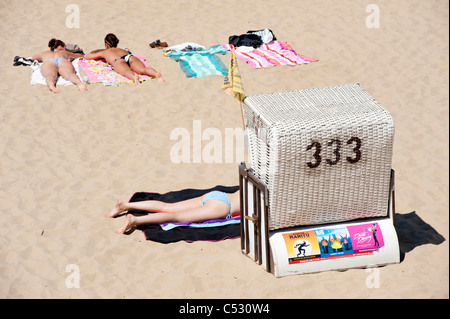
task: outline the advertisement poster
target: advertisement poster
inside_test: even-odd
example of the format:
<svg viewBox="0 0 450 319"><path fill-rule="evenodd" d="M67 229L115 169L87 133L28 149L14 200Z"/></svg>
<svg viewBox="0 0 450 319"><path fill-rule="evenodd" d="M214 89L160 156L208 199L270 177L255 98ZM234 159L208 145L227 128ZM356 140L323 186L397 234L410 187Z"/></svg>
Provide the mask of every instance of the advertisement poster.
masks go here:
<svg viewBox="0 0 450 319"><path fill-rule="evenodd" d="M376 223L369 223L362 225L348 226L349 232L350 232L353 245L353 249L355 253L370 251L378 250L379 248L384 246L384 242L382 234L379 225Z"/></svg>
<svg viewBox="0 0 450 319"><path fill-rule="evenodd" d="M283 235L285 241L288 254L289 264L296 263L316 258L320 258L321 254L319 244L316 235L314 231L308 231L304 232L296 232L284 234Z"/></svg>
<svg viewBox="0 0 450 319"><path fill-rule="evenodd" d="M287 252L289 264L307 262L334 258L338 258L370 253L384 246L383 237L378 223L369 223L358 225L334 228L327 228L305 231L301 231L283 234Z"/></svg>
<svg viewBox="0 0 450 319"><path fill-rule="evenodd" d="M319 239L321 251L321 256L324 257L337 256L349 254L353 254L352 246L352 242L348 231L346 227L340 227L342 228L330 229L319 229L315 231Z"/></svg>

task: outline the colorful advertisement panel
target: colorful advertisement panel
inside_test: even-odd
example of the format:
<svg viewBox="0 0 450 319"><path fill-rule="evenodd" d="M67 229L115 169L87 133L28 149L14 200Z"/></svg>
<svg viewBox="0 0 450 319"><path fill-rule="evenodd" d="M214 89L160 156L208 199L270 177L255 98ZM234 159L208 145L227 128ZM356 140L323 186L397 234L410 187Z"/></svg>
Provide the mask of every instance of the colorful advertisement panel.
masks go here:
<svg viewBox="0 0 450 319"><path fill-rule="evenodd" d="M320 260L353 256L372 253L384 246L384 240L378 223L369 223L361 225L345 226L334 228L327 228L304 231L291 232L282 234L285 242L289 264L314 261Z"/></svg>

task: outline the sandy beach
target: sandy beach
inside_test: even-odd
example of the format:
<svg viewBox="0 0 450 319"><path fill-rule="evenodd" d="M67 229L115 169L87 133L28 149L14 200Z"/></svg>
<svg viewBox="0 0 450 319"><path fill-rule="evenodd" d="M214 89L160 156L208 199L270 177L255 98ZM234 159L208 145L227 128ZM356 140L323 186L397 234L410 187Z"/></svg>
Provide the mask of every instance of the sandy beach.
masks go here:
<svg viewBox="0 0 450 319"><path fill-rule="evenodd" d="M0 63L0 198L2 205L0 227L0 299L138 298L271 299L339 298L436 299L449 298L449 48L448 1L324 1L169 1L31 1L16 0L0 2L1 57ZM176 163L170 155L176 142L170 138L175 128L190 132L193 144L194 125L200 124L202 132L210 127L225 136L226 129L242 128L239 105L221 89L225 77L216 75L187 79L176 63L148 44L158 39L172 45L191 41L207 47L228 43L229 36L269 27L279 40L287 41L298 53L320 60L311 64L254 69L242 61L238 61L246 95L358 83L392 114L395 124L393 167L396 173L396 226L402 257L401 263L380 267L379 287L367 287L368 272L363 268L276 278L241 253L239 238L216 242L180 242L165 244L146 240L141 230L120 236L113 231L122 226L123 218L110 219L103 217L119 199L127 200L136 192L166 192L190 188L238 185L238 164L247 157L240 148L231 150L237 154L231 162L224 158L218 163L198 162ZM29 57L47 49L47 43L52 37L79 45L86 53L103 47L103 38L111 31L120 39L119 46L145 57L150 65L162 73L166 81L147 80L138 85L105 86L101 83L87 84L88 92L81 92L73 85L60 87L62 93L54 94L44 85L30 85L31 67L13 65L14 56ZM374 3L380 11L378 25L368 25L368 6ZM67 280L76 268L80 287L70 287ZM219 56L227 66L230 60L230 53Z"/></svg>

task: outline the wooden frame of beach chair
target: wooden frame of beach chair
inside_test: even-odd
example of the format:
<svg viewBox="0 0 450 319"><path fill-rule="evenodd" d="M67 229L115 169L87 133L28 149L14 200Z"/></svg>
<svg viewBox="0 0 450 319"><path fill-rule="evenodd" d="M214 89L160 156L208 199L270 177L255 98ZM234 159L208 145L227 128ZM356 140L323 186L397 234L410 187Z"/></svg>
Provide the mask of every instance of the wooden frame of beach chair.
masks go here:
<svg viewBox="0 0 450 319"><path fill-rule="evenodd" d="M390 189L389 191L390 197L389 195L388 212L388 216L392 221L392 223L395 227L395 173L394 169L391 169Z"/></svg>
<svg viewBox="0 0 450 319"><path fill-rule="evenodd" d="M394 226L395 205L394 200L394 172L391 168L394 131L394 122L389 112L384 108L357 83L330 87L271 93L247 96L243 102L243 109L251 170L242 163L240 168L242 200L241 245L243 252L277 276L321 271L325 270L364 267L370 264L380 265L399 262L398 241ZM352 241L353 236L363 236L372 238L371 246L361 241L360 237ZM343 248L335 243L338 239L347 245ZM378 239L385 239L380 245ZM334 238L323 234L333 234Z"/></svg>
<svg viewBox="0 0 450 319"><path fill-rule="evenodd" d="M256 178L250 169L246 167L245 162L242 162L239 167L240 204L241 212L241 249L242 253L250 257L253 255L253 260L259 265L263 265L266 270L270 273L270 248L269 239L268 216L268 191L266 185ZM248 189L251 185L251 190Z"/></svg>
<svg viewBox="0 0 450 319"><path fill-rule="evenodd" d="M272 235L275 239L279 230L269 231L269 217L268 190L265 184L258 179L253 173L251 168L247 168L245 162L242 162L239 167L240 202L241 212L241 252L269 272L278 277L285 276L279 274L280 271L274 260L272 249L277 256L277 247L271 247L271 244L278 245L280 241L272 240ZM326 225L312 225L303 226L307 228L315 227L319 228L323 227L372 222L376 222L385 223L384 229L386 240L392 243L390 250L378 259L380 265L399 262L399 249L395 231L395 171L391 169L389 192L388 209L386 217L366 218L357 220ZM302 224L300 226L287 229L282 229L281 232L288 232L291 230L302 229ZM364 261L354 267L364 267L371 264ZM386 228L386 224L393 226ZM348 268L353 268L350 263ZM331 265L330 269L334 269Z"/></svg>

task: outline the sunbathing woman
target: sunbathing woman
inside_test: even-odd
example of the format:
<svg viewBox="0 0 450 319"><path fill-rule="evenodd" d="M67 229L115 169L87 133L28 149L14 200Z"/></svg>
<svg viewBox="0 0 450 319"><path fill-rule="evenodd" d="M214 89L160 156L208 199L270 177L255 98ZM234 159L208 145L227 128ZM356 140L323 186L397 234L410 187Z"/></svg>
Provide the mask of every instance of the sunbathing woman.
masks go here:
<svg viewBox="0 0 450 319"><path fill-rule="evenodd" d="M104 59L113 67L116 72L139 84L139 75L146 75L157 78L160 82L164 82L164 79L160 73L151 67L146 67L139 59L129 52L123 49L117 47L119 40L114 34L110 33L104 39L106 49L96 50L85 56L85 59L92 60Z"/></svg>
<svg viewBox="0 0 450 319"><path fill-rule="evenodd" d="M199 222L212 219L225 218L231 218L232 214L240 212L240 207L239 190L234 193L226 193L218 191L212 191L202 196L174 203L167 203L155 200L151 200L135 202L128 202L118 201L115 206L105 217L115 217L124 212L130 210L136 210L154 212L154 213L142 216L134 216L131 214L127 214L125 223L123 227L116 231L116 233L122 234L134 226L145 224L159 224L173 222Z"/></svg>
<svg viewBox="0 0 450 319"><path fill-rule="evenodd" d="M59 75L60 75L65 79L77 85L78 89L85 92L87 89L75 72L75 70L70 60L84 56L83 54L70 52L65 49L65 45L63 41L54 39L51 39L48 45L51 51L45 51L35 55L31 59L42 62L41 71L42 76L44 77L47 85L52 92L59 93L60 91L56 86L56 82Z"/></svg>

